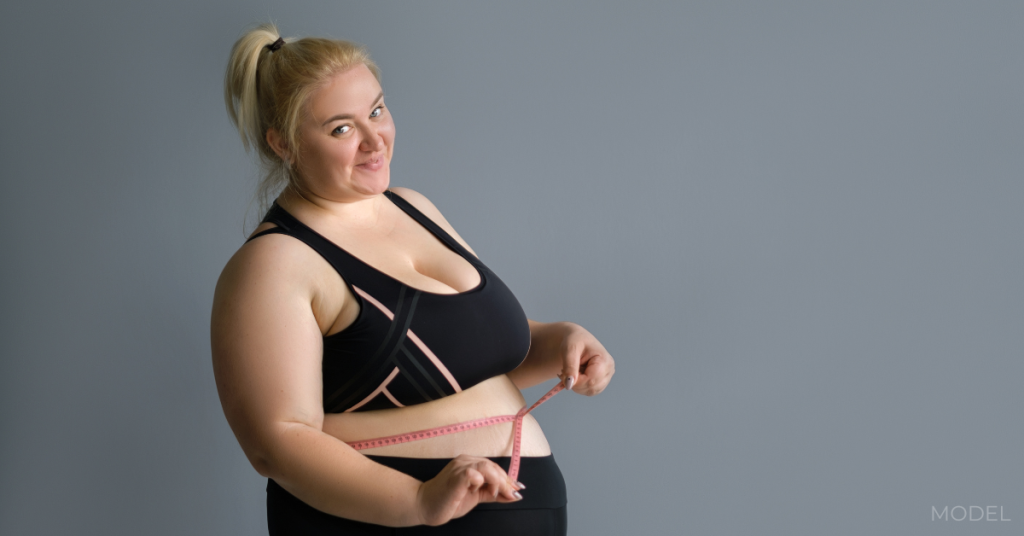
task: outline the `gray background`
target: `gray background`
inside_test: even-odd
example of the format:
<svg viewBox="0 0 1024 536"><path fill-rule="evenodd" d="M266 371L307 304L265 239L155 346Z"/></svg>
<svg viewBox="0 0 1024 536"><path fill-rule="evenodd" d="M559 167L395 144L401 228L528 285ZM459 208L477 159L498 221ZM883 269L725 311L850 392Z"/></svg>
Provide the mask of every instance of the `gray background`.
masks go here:
<svg viewBox="0 0 1024 536"><path fill-rule="evenodd" d="M576 321L594 332L617 360L617 376L597 398L563 393L537 410L568 484L571 534L1020 534L1024 513L1021 415L1024 336L1024 105L1024 2L966 2L533 3L145 2L4 2L0 139L2 285L0 289L0 534L265 534L264 480L248 465L221 412L210 365L208 326L212 291L220 270L241 243L256 170L225 115L220 91L229 47L248 24L273 19L286 36L325 35L366 43L381 67L398 134L391 183L424 192L515 293L532 319ZM1010 522L931 521L931 506L999 505ZM536 400L547 385L524 393Z"/></svg>

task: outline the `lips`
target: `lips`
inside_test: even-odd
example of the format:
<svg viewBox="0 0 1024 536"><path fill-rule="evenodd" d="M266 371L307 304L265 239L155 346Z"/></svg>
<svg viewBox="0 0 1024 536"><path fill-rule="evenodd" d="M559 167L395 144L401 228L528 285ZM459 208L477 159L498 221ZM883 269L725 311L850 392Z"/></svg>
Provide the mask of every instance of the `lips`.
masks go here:
<svg viewBox="0 0 1024 536"><path fill-rule="evenodd" d="M356 167L361 168L368 171L376 171L382 168L384 164L385 160L383 154L357 165Z"/></svg>

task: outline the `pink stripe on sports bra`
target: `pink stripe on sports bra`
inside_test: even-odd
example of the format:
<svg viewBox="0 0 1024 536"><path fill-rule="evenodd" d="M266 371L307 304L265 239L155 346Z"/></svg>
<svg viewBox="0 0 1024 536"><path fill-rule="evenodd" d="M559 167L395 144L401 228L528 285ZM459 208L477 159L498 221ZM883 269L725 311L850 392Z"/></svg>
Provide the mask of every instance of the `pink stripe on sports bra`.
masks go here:
<svg viewBox="0 0 1024 536"><path fill-rule="evenodd" d="M410 328L407 332L408 338L412 341L437 368L457 393L463 391L454 377L441 361L421 340ZM394 318L394 314L378 300L357 286L353 285L352 288L364 298L376 307L392 321ZM403 406L395 401L396 405L403 408ZM345 411L352 411L355 407ZM390 394L388 396L394 401Z"/></svg>
<svg viewBox="0 0 1024 536"><path fill-rule="evenodd" d="M522 421L525 415L552 397L564 388L564 383L560 381L542 397L529 408L525 406L514 415L507 415L488 417L406 433L346 443L356 450L361 450L376 447L398 444L450 434L500 423L514 421L513 436L513 449L509 467L507 474L514 483L517 479L520 462L520 450Z"/></svg>

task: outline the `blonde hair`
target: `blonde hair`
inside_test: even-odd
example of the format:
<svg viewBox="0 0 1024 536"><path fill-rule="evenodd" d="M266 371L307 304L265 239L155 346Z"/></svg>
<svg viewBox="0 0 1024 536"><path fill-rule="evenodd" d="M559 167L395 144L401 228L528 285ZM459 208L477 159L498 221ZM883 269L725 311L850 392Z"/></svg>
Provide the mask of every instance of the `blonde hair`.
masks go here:
<svg viewBox="0 0 1024 536"><path fill-rule="evenodd" d="M269 47L281 38L275 24L265 23L247 32L233 45L225 77L225 102L230 119L237 127L246 151L256 147L264 172L255 194L262 213L281 189L294 181L293 167L299 154L298 127L310 95L331 77L360 63L365 64L380 83L379 70L364 47L348 41L308 37L296 40L292 38L284 39L284 44L273 50ZM268 128L273 128L281 134L290 151L293 162L286 162L273 151L266 139Z"/></svg>

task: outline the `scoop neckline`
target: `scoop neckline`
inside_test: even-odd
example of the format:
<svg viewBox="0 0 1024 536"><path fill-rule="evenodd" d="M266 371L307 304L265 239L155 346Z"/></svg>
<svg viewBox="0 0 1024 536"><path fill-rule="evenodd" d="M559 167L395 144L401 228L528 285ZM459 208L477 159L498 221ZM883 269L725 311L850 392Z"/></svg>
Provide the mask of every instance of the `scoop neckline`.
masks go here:
<svg viewBox="0 0 1024 536"><path fill-rule="evenodd" d="M414 209L405 199L390 190L386 190L383 195L409 217L428 231L443 245L451 250L465 260L477 271L480 281L476 286L463 292L451 293L439 293L421 289L408 284L384 272L349 252L297 218L274 200L272 208L276 208L303 227L323 240L332 247L360 263L366 267L398 284L420 293L440 297L455 297L468 295L478 292L483 289L487 281L486 275L478 264L448 243L443 237L419 220L387 194L397 197ZM349 281L339 272L339 274L350 288L354 284Z"/></svg>

